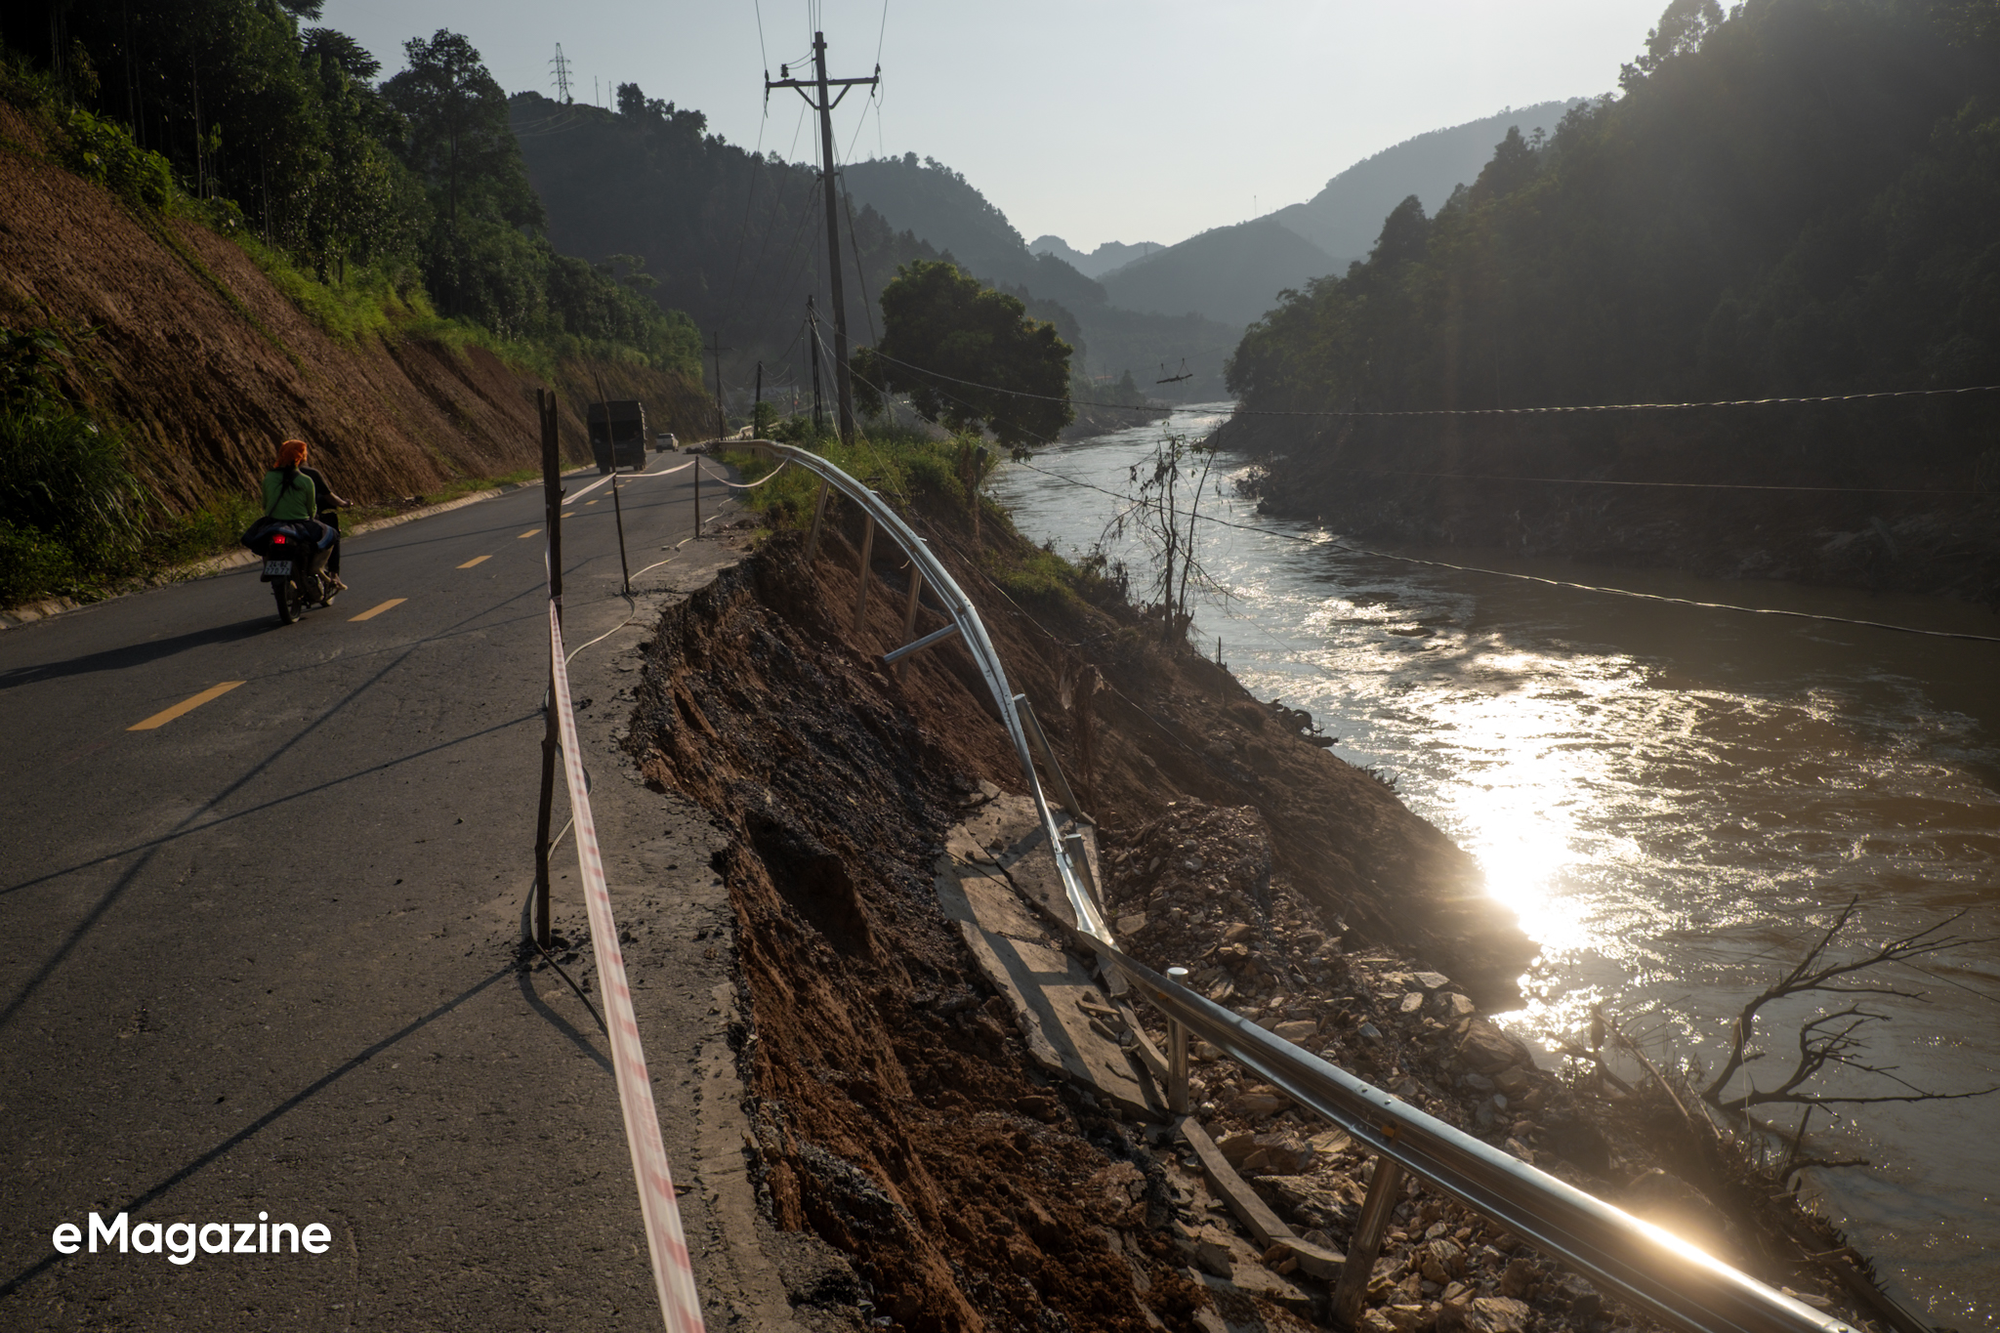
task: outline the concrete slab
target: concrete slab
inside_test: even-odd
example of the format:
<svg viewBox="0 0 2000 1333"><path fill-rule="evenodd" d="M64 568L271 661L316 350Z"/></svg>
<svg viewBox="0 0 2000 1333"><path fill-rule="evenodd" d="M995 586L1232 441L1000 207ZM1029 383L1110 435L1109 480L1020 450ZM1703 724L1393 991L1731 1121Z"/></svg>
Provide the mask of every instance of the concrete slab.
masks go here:
<svg viewBox="0 0 2000 1333"><path fill-rule="evenodd" d="M1119 1038L1123 1020L1093 978L1090 966L1064 951L1059 932L1024 901L1024 889L1040 884L1039 902L1064 908L1058 919L1073 923L1032 803L1027 798L1002 796L981 806L947 836L947 852L937 863L935 885L942 911L957 924L980 970L1008 999L1033 1057L1046 1069L1089 1087L1129 1115L1155 1119L1163 1110L1149 1082L1143 1078Z"/></svg>
<svg viewBox="0 0 2000 1333"><path fill-rule="evenodd" d="M1000 875L1010 881L1020 894L1054 918L1073 928L1077 923L1046 843L1046 835L1030 797L1003 793L972 810L948 837L947 852L965 868L977 868L977 873ZM1103 882L1098 861L1096 830L1085 824L1077 829L1082 834L1093 883Z"/></svg>

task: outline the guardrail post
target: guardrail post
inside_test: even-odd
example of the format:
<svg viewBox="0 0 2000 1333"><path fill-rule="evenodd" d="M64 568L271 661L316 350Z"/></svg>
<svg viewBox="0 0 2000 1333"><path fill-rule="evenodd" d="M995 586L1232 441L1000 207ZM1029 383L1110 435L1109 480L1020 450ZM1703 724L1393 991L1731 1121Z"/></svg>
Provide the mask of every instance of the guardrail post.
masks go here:
<svg viewBox="0 0 2000 1333"><path fill-rule="evenodd" d="M1023 693L1014 695L1013 701L1029 740L1044 764L1066 812L1072 820L1082 820L1083 814L1052 751L1041 728L1027 696Z"/></svg>
<svg viewBox="0 0 2000 1333"><path fill-rule="evenodd" d="M910 583L906 603L902 638L904 642L909 642L914 630L921 592L924 585L923 576L913 559L910 563ZM903 661L896 663L895 671L898 679L902 679L905 668Z"/></svg>
<svg viewBox="0 0 2000 1333"><path fill-rule="evenodd" d="M1189 1054L1187 1029L1178 1021L1170 1016L1168 1020L1168 1062L1167 1097L1169 1110L1178 1115L1187 1115L1189 1102ZM1187 968L1177 966L1167 969L1167 976L1177 984L1185 986L1189 975Z"/></svg>
<svg viewBox="0 0 2000 1333"><path fill-rule="evenodd" d="M1333 1321L1338 1328L1355 1328L1400 1191L1404 1173L1400 1165L1387 1156L1378 1154L1375 1171L1352 1237L1332 1299Z"/></svg>
<svg viewBox="0 0 2000 1333"><path fill-rule="evenodd" d="M819 487L805 557L807 563L811 563L815 557L820 538L824 515L827 508L830 492L830 483L823 477Z"/></svg>
<svg viewBox="0 0 2000 1333"><path fill-rule="evenodd" d="M866 518L859 565L857 598L853 626L857 635L863 628L868 595L872 560L872 550L876 527L874 519L872 515Z"/></svg>

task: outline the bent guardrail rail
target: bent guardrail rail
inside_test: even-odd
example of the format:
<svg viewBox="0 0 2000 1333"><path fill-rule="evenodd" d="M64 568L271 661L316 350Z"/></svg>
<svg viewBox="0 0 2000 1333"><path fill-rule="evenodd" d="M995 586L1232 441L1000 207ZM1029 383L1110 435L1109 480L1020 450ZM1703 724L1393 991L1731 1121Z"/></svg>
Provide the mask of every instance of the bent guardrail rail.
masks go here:
<svg viewBox="0 0 2000 1333"><path fill-rule="evenodd" d="M824 484L855 503L874 527L887 532L938 597L966 645L993 698L1000 721L1009 734L1055 858L1057 868L1082 930L1107 945L1111 937L1064 847L1061 830L1037 778L1027 733L1016 709L1004 669L973 604L925 543L881 496L827 460L805 449L768 441L752 440L742 445L746 450L770 454L816 474ZM869 571L862 569L862 581L865 586Z"/></svg>
<svg viewBox="0 0 2000 1333"><path fill-rule="evenodd" d="M1670 1234L1458 1130L1153 971L1117 948L1045 797L1004 670L974 606L933 553L880 495L820 456L793 446L752 440L742 447L783 458L822 478L822 506L828 487L847 497L894 540L937 594L991 691L999 718L1008 730L1078 925L1076 944L1096 954L1176 1025L1174 1069L1185 1071L1185 1034L1197 1035L1378 1154L1378 1164L1334 1298L1336 1313L1353 1322L1405 1171L1557 1256L1652 1316L1691 1333L1857 1333L1851 1325L1793 1299ZM934 633L893 652L896 657L945 636Z"/></svg>

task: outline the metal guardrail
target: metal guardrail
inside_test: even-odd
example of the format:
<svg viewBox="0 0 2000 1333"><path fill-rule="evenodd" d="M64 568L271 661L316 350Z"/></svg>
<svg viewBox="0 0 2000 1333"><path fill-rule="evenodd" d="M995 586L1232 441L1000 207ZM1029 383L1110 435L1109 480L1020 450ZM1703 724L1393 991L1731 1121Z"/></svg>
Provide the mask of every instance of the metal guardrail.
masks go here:
<svg viewBox="0 0 2000 1333"><path fill-rule="evenodd" d="M1000 721L1007 730L1032 795L1066 892L1083 932L1108 945L1111 935L1064 848L1061 830L1038 781L1026 731L1016 709L1004 669L974 606L925 543L881 496L817 454L797 447L754 439L741 447L784 459L819 476L824 487L839 491L859 507L872 525L886 531L912 563L917 574L931 586L964 641L993 698ZM861 573L864 587L868 576L866 568Z"/></svg>
<svg viewBox="0 0 2000 1333"><path fill-rule="evenodd" d="M1349 1253L1371 1265L1404 1171L1508 1228L1663 1322L1691 1333L1856 1333L1852 1326L1773 1289L1672 1235L1456 1129L1155 972L1116 948L1097 904L1045 797L1004 670L973 605L928 547L878 494L820 456L800 448L751 440L743 447L786 459L822 478L822 504L827 488L841 492L890 535L936 592L982 674L1013 743L1078 925L1079 944L1095 953L1177 1026L1173 1067L1185 1071L1185 1034L1199 1036L1378 1154L1378 1166ZM1370 1275L1344 1273L1334 1304L1351 1319Z"/></svg>
<svg viewBox="0 0 2000 1333"><path fill-rule="evenodd" d="M1672 1235L1494 1148L1225 1009L1107 946L1108 957L1133 986L1170 1019L1210 1043L1391 1162L1533 1242L1672 1326L1708 1333L1854 1333L1851 1326L1778 1292Z"/></svg>

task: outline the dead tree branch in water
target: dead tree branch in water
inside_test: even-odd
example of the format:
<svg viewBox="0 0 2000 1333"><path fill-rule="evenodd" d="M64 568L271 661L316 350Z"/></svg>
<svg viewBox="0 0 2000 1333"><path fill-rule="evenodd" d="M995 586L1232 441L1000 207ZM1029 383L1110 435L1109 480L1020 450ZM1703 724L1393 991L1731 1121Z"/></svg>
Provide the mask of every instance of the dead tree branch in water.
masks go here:
<svg viewBox="0 0 2000 1333"><path fill-rule="evenodd" d="M1764 1053L1753 1049L1756 1024L1764 1006L1789 997L1812 994L1879 996L1927 1002L1926 996L1888 983L1857 979L1859 974L1886 964L1901 963L1979 941L1944 933L1965 914L1960 912L1923 930L1894 939L1861 956L1837 962L1832 954L1836 939L1852 921L1858 908L1858 897L1848 903L1805 955L1781 978L1745 1003L1734 1021L1730 1051L1715 1078L1702 1091L1703 1100L1724 1113L1777 1103L1815 1107L1848 1104L1958 1099L1992 1094L1996 1088L1941 1093L1920 1087L1897 1075L1898 1066L1871 1063L1863 1057L1867 1024L1890 1021L1890 1016L1859 1001L1804 1021L1797 1034L1797 1059L1778 1086L1762 1090L1746 1077L1746 1090L1732 1096L1724 1095L1735 1076ZM1805 1085L1820 1075L1840 1068L1885 1079L1906 1091L1869 1095L1843 1095L1812 1090Z"/></svg>

